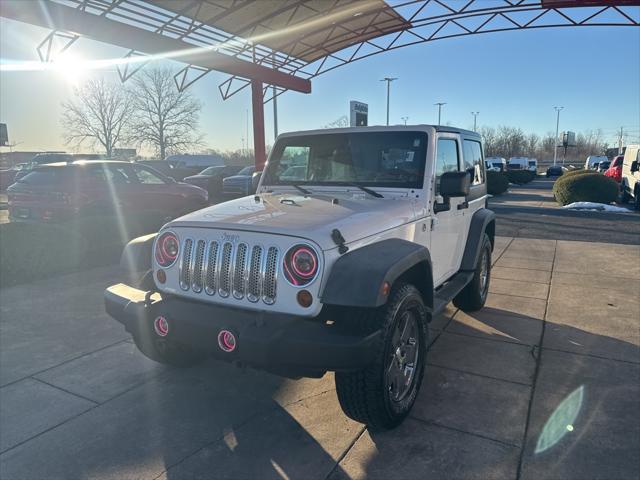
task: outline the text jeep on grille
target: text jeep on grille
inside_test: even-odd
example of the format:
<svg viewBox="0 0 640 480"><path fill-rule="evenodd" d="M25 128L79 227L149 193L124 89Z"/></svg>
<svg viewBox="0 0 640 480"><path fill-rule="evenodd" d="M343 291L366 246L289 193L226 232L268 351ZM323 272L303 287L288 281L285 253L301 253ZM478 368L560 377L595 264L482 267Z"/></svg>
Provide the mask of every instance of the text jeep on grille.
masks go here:
<svg viewBox="0 0 640 480"><path fill-rule="evenodd" d="M422 383L426 361L429 321L451 301L466 312L483 308L488 292L495 230L495 215L486 208L486 173L480 136L458 128L423 126L366 127L291 133L279 136L269 158L256 194L206 208L169 222L157 233L129 242L122 261L137 282L115 285L105 290L106 311L125 326L144 355L163 363L188 367L210 356L292 377L319 377L334 370L338 397L345 414L356 420L378 428L393 428L408 415Z"/></svg>

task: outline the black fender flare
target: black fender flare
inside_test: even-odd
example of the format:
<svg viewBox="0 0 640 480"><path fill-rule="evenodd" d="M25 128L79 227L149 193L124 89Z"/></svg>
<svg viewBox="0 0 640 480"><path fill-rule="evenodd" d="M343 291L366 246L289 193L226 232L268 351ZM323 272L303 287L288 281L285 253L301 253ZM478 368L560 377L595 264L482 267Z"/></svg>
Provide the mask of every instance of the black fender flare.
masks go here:
<svg viewBox="0 0 640 480"><path fill-rule="evenodd" d="M401 276L410 272L412 281L423 294L424 300L430 309L433 305L433 285L430 253L427 248L419 244L401 239L387 239L351 251L339 257L333 265L320 297L323 304L354 307L378 307L386 303L388 295L383 295L382 286L387 281L391 286Z"/></svg>
<svg viewBox="0 0 640 480"><path fill-rule="evenodd" d="M464 271L473 271L476 267L482 244L482 240L485 232L488 234L491 242L492 250L493 250L495 235L495 213L489 209L483 208L476 211L472 217L468 233L467 240L460 269Z"/></svg>
<svg viewBox="0 0 640 480"><path fill-rule="evenodd" d="M157 232L136 238L128 242L123 251L120 261L120 266L129 280L134 281L139 280L141 275L144 274L152 269L152 251Z"/></svg>

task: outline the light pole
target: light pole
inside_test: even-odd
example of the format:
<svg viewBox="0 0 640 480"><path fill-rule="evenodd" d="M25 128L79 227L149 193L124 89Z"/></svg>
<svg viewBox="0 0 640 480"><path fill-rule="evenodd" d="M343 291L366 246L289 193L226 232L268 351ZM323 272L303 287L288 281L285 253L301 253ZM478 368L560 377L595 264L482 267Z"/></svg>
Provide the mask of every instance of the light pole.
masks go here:
<svg viewBox="0 0 640 480"><path fill-rule="evenodd" d="M407 121L409 117L408 116L404 116L400 118L404 121L404 125L408 124L407 123Z"/></svg>
<svg viewBox="0 0 640 480"><path fill-rule="evenodd" d="M446 105L446 102L441 102L433 104L437 106L438 106L438 121L437 125L440 125L441 123L441 110L443 105Z"/></svg>
<svg viewBox="0 0 640 480"><path fill-rule="evenodd" d="M471 112L474 118L474 123L473 130L474 132L477 131L477 117L479 113L480 112Z"/></svg>
<svg viewBox="0 0 640 480"><path fill-rule="evenodd" d="M386 114L386 124L388 127L389 123L389 119L390 101L390 86L391 82L396 80L399 78L393 77L386 77L380 80L387 83L387 93Z"/></svg>
<svg viewBox="0 0 640 480"><path fill-rule="evenodd" d="M556 165L557 155L557 148L559 129L559 123L560 111L565 107L559 106L555 106L554 109L556 110L557 114L556 133L555 137L554 150L554 163L553 161L554 166Z"/></svg>

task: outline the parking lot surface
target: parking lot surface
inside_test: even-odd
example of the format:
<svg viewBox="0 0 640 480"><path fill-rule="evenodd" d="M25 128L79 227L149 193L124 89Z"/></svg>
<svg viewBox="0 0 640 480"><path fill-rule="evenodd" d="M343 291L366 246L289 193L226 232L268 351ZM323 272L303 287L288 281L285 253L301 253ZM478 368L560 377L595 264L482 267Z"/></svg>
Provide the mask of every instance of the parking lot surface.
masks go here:
<svg viewBox="0 0 640 480"><path fill-rule="evenodd" d="M640 213L631 211L631 204L627 205L629 213L616 213L568 210L560 208L553 198L552 189L554 181L540 178L524 186L510 186L509 192L489 199L489 206L498 215L497 230L498 235L510 237L548 239L555 240L568 240L640 245Z"/></svg>
<svg viewBox="0 0 640 480"><path fill-rule="evenodd" d="M492 479L586 478L635 479L640 475L640 421L636 415L640 408L640 247L610 236L607 243L596 242L599 236L574 230L574 213L558 209L550 198L550 182L541 180L490 201L499 218L490 295L484 310L468 315L451 307L431 323L429 361L425 382L410 418L392 432L373 432L346 418L339 408L331 373L320 379L288 380L211 361L197 368L181 370L161 366L141 356L122 327L103 312L102 293L105 287L120 280L119 267L107 267L0 290L0 475L1 479L84 478L108 479L275 478L465 478ZM631 239L639 221L634 213L594 221L612 222ZM524 238L529 232L520 212L538 216L540 238ZM548 212L558 212L556 230L549 228ZM546 238L553 235L562 238L580 235L589 242ZM594 222L592 211L586 217L579 222Z"/></svg>
<svg viewBox="0 0 640 480"><path fill-rule="evenodd" d="M179 370L159 366L139 354L120 325L106 316L102 303L102 289L119 278L116 266L1 290L0 295L2 334L0 338L0 478L9 479L94 478L98 479L283 478L523 478L638 478L640 439L639 399L640 246L501 237L496 242L492 283L487 306L482 311L468 315L451 308L432 322L428 374L411 417L393 432L372 432L346 418L339 409L331 373L321 379L287 380L264 373L211 362L195 369Z"/></svg>

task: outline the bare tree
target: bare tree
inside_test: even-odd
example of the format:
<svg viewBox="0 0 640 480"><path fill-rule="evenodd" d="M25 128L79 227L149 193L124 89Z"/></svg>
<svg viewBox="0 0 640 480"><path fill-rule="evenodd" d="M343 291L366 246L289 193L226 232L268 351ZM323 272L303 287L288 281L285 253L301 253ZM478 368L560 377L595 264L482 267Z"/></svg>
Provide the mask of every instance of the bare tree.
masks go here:
<svg viewBox="0 0 640 480"><path fill-rule="evenodd" d="M340 117L324 126L324 128L340 128L349 126L349 121L348 116L344 115Z"/></svg>
<svg viewBox="0 0 640 480"><path fill-rule="evenodd" d="M75 99L63 103L62 123L66 143L78 146L88 143L92 145L102 145L108 157L112 156L114 147L126 137L129 128L132 115L132 104L129 91L120 84L99 79L88 81L80 87L75 89Z"/></svg>
<svg viewBox="0 0 640 480"><path fill-rule="evenodd" d="M171 152L180 152L196 147L203 146L202 136L198 134L199 114L202 106L189 91L179 91L173 79L174 74L170 68L157 68L148 70L144 70L135 77L133 88L136 113L134 120L133 137L140 144L152 147L162 160Z"/></svg>

